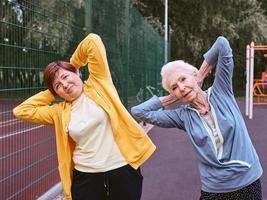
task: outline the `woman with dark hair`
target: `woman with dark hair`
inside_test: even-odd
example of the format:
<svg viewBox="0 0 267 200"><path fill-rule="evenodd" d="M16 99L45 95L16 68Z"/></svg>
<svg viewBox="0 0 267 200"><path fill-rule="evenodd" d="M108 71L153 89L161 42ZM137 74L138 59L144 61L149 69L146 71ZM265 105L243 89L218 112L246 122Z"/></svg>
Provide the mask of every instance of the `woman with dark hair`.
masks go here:
<svg viewBox="0 0 267 200"><path fill-rule="evenodd" d="M167 63L161 70L163 88L167 90L170 94L166 96L160 97L155 96L143 103L132 108L132 114L137 118L146 122L154 124L161 127L170 128L176 127L185 131L189 137L200 159L199 168L201 183L201 200L262 200L262 195L260 178L263 171L256 151L252 143L243 118L234 97L232 86L232 79L234 63L233 60L232 50L227 39L223 37L218 37L214 44L204 56L204 61L201 66L199 71L193 66L180 60ZM207 91L203 91L199 85L210 71L214 65L216 68L215 79L212 85ZM175 109L165 110L163 108L176 100L180 100L186 104Z"/></svg>
<svg viewBox="0 0 267 200"><path fill-rule="evenodd" d="M50 124L55 126L57 150L60 176L66 198L76 200L140 200L142 191L142 184L143 178L139 167L150 157L155 150L154 145L143 130L130 115L124 107L113 84L106 56L105 48L99 36L95 34L89 34L78 46L71 58L70 63L62 61L52 62L46 68L44 74L44 82L48 89L37 94L31 97L18 106L13 111L15 116L29 122L41 124ZM78 69L88 64L89 78L83 83L78 74ZM65 102L54 103L55 96L61 97Z"/></svg>

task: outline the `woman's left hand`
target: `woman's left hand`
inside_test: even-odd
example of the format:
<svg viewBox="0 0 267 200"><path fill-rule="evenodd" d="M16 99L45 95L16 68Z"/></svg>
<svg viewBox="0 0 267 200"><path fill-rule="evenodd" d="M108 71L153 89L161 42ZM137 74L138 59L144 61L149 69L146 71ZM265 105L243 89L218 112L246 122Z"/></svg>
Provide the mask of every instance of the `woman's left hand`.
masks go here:
<svg viewBox="0 0 267 200"><path fill-rule="evenodd" d="M159 97L159 99L164 107L173 103L177 101L178 99L172 94L170 94L165 96Z"/></svg>

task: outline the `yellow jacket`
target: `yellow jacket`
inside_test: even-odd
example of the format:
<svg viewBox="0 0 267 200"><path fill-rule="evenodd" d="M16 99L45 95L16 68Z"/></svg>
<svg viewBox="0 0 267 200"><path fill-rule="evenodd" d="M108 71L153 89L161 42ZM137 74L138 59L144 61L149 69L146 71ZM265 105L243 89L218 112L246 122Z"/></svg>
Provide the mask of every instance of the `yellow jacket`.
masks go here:
<svg viewBox="0 0 267 200"><path fill-rule="evenodd" d="M77 69L88 64L89 77L84 84L84 92L106 111L110 119L115 141L125 159L132 167L136 169L150 157L156 148L144 131L130 115L121 102L114 85L113 84L106 56L105 48L99 36L91 33L82 41L80 43L71 58L70 63ZM60 103L52 104L55 98L49 90L46 90L38 93L25 101L15 108L14 108L13 112L16 117L32 123L45 124L51 124L55 125L57 153L59 165L58 167L63 188L65 195L68 200L72 199L71 194L72 172L74 165L72 158L73 151L75 147L75 143L68 134L68 126L70 118L71 108L71 103L65 101Z"/></svg>

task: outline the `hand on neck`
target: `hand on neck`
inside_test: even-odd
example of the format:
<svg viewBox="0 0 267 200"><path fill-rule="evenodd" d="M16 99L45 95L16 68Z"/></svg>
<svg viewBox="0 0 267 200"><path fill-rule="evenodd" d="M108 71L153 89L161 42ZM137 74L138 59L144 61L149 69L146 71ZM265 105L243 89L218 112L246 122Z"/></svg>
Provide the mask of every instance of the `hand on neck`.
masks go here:
<svg viewBox="0 0 267 200"><path fill-rule="evenodd" d="M208 96L207 92L206 92L202 90L200 90L196 99L193 103L192 101L192 106L201 114L199 115L203 115L203 116L208 114L210 110L210 106L208 100Z"/></svg>

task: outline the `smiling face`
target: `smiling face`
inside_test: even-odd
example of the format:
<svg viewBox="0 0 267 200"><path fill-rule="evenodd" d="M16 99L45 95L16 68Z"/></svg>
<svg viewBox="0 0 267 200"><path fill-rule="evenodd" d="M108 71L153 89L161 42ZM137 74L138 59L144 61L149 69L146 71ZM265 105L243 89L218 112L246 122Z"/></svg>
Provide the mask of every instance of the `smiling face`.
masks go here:
<svg viewBox="0 0 267 200"><path fill-rule="evenodd" d="M202 89L198 86L197 81L197 77L198 69L193 66L181 60L177 60L168 63L162 67L161 73L162 77L162 87L177 98L186 103L192 103L197 97L197 93Z"/></svg>
<svg viewBox="0 0 267 200"><path fill-rule="evenodd" d="M189 74L189 73L182 70L175 70L170 72L168 76L168 81L167 83L168 91L182 101L186 103L190 103L194 101L197 97L198 92L199 94L200 89L197 83L195 74Z"/></svg>
<svg viewBox="0 0 267 200"><path fill-rule="evenodd" d="M82 81L79 76L79 75L71 71L66 70L62 68L61 68L56 72L56 76L54 79L53 84L53 88L54 90L57 94L59 96L65 100L69 102L71 102L78 98L81 94L83 90L83 85Z"/></svg>

